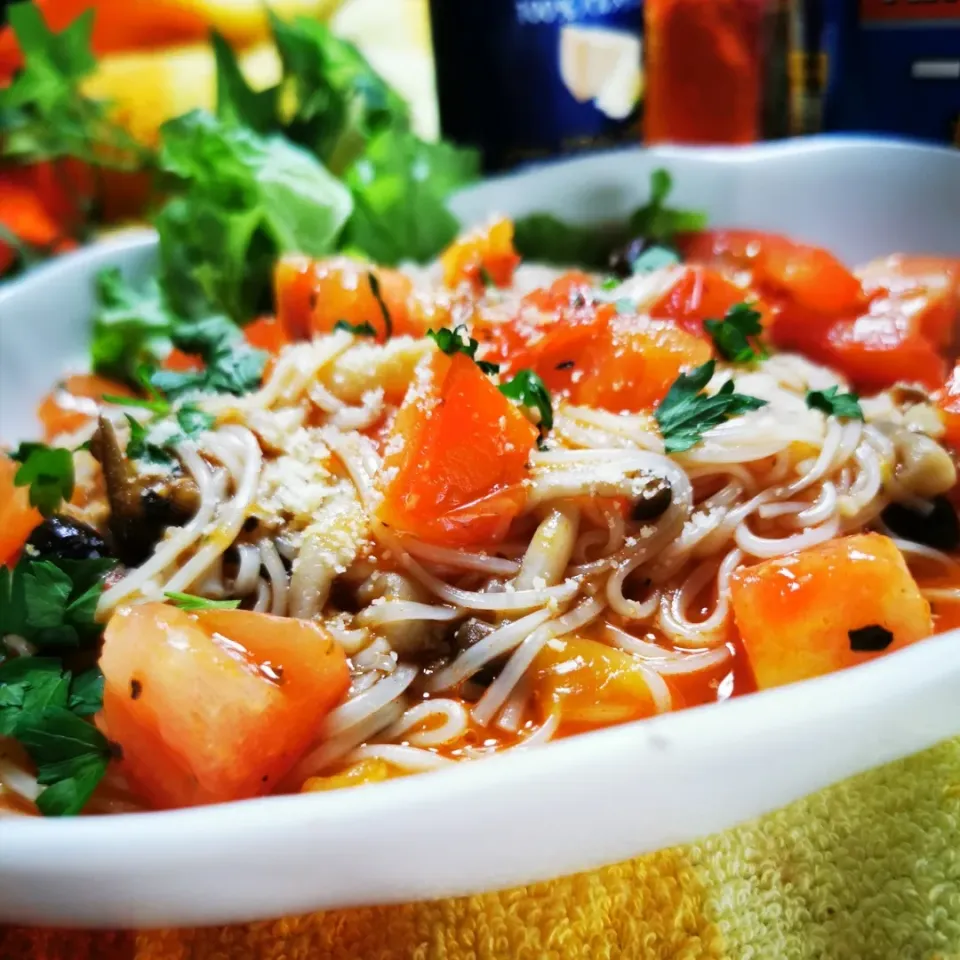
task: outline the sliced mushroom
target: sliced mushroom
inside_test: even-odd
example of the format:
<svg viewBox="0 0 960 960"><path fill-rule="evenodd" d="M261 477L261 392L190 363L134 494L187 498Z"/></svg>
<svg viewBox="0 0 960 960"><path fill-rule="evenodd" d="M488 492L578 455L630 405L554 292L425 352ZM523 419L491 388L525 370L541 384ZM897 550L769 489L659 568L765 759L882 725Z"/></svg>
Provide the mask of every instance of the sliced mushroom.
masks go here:
<svg viewBox="0 0 960 960"><path fill-rule="evenodd" d="M200 492L192 479L176 473L162 474L141 474L123 452L112 423L102 416L91 443L91 451L102 466L110 508L109 527L117 556L128 565L136 565L147 558L167 527L184 525L199 508Z"/></svg>

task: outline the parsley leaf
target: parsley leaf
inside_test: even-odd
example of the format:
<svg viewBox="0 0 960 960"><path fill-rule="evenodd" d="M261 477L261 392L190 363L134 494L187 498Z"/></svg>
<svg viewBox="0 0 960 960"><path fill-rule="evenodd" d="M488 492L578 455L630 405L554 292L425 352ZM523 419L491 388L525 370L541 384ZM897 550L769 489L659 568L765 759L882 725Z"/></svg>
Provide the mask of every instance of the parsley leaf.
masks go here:
<svg viewBox="0 0 960 960"><path fill-rule="evenodd" d="M511 380L499 386L500 391L507 397L517 401L523 405L537 410L539 414L539 425L541 436L553 427L553 411L550 395L542 379L533 370L525 369L519 371Z"/></svg>
<svg viewBox="0 0 960 960"><path fill-rule="evenodd" d="M339 319L334 326L334 331L345 331L356 336L373 337L377 337L377 330L368 322L363 322L359 324L352 324L344 319Z"/></svg>
<svg viewBox="0 0 960 960"><path fill-rule="evenodd" d="M719 354L727 360L736 363L748 363L762 359L767 355L765 350L755 339L764 331L760 322L761 314L746 303L738 303L729 308L723 320L709 319L704 320L704 327L710 335Z"/></svg>
<svg viewBox="0 0 960 960"><path fill-rule="evenodd" d="M15 486L29 486L29 501L32 506L37 507L44 516L49 516L56 511L62 501L69 501L74 489L74 468L72 451L66 448L54 448L41 443L22 443L10 457L21 464L14 477Z"/></svg>
<svg viewBox="0 0 960 960"><path fill-rule="evenodd" d="M20 717L26 713L39 712L50 706L67 707L70 685L70 674L64 671L59 659L42 657L14 657L0 664L0 736L13 736Z"/></svg>
<svg viewBox="0 0 960 960"><path fill-rule="evenodd" d="M658 243L669 243L677 233L703 229L708 221L704 212L669 208L665 204L673 185L672 178L666 170L661 168L654 171L651 175L650 200L630 217L630 233Z"/></svg>
<svg viewBox="0 0 960 960"><path fill-rule="evenodd" d="M48 788L39 795L37 806L44 815L72 815L80 812L106 771L111 754L110 743L96 727L63 707L51 706L40 712L24 714L17 723L15 737L25 748L37 767L37 781Z"/></svg>
<svg viewBox="0 0 960 960"><path fill-rule="evenodd" d="M665 448L668 453L680 452L691 448L700 440L705 432L732 417L764 406L766 401L747 395L735 394L733 381L727 381L715 395L709 396L702 392L714 374L716 361L711 360L687 374L681 374L673 384L665 397L654 412L665 442Z"/></svg>
<svg viewBox="0 0 960 960"><path fill-rule="evenodd" d="M445 203L451 193L476 179L479 167L476 153L444 143L427 143L409 132L390 129L378 134L343 176L353 195L354 209L340 242L343 247L360 251L380 264L391 265L406 259L424 263L431 260L456 237L460 225Z"/></svg>
<svg viewBox="0 0 960 960"><path fill-rule="evenodd" d="M194 612L209 609L236 609L240 604L240 600L236 599L230 600L213 600L191 594L179 592L168 592L163 595L180 609L189 612Z"/></svg>
<svg viewBox="0 0 960 960"><path fill-rule="evenodd" d="M451 330L447 328L442 328L436 331L432 329L427 331L427 336L435 342L442 352L450 356L461 353L474 360L483 372L489 375L499 372L499 365L486 361L477 361L475 356L479 345L478 341L474 338L467 336L467 327L462 324Z"/></svg>
<svg viewBox="0 0 960 960"><path fill-rule="evenodd" d="M102 705L104 685L104 676L98 667L94 667L82 673L74 675L70 681L68 705L70 710L79 716L86 716L93 715L101 709Z"/></svg>
<svg viewBox="0 0 960 960"><path fill-rule="evenodd" d="M825 390L819 390L809 391L806 395L806 403L809 408L822 411L826 414L841 418L864 421L864 415L859 402L859 396L854 393L839 394L839 386L835 385Z"/></svg>
<svg viewBox="0 0 960 960"><path fill-rule="evenodd" d="M182 371L159 370L152 372L149 379L153 387L172 399L192 391L226 392L239 396L259 386L267 356L264 351L251 347L243 337L241 330L225 315L213 315L197 321L180 323L172 334L173 343L185 353L200 356L205 367L198 371Z"/></svg>
<svg viewBox="0 0 960 960"><path fill-rule="evenodd" d="M0 568L0 636L18 635L40 649L63 647L89 647L101 636L102 627L95 618L97 604L103 589L103 577L117 563L112 559L66 560L34 560L23 556L14 569Z"/></svg>

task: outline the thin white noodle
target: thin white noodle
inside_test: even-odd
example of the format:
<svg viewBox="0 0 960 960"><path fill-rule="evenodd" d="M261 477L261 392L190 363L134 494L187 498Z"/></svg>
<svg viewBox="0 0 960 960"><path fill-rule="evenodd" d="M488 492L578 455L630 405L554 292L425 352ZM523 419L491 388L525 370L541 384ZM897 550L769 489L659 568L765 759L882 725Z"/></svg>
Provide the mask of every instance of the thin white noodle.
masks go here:
<svg viewBox="0 0 960 960"><path fill-rule="evenodd" d="M234 596L246 596L256 591L257 587L261 564L260 550L253 544L241 544L236 547L239 557L237 573L230 591Z"/></svg>
<svg viewBox="0 0 960 960"><path fill-rule="evenodd" d="M337 735L325 739L297 763L293 771L284 779L284 783L298 790L308 778L320 773L344 757L354 749L396 721L404 713L405 703L403 697L386 704L380 709L353 726Z"/></svg>
<svg viewBox="0 0 960 960"><path fill-rule="evenodd" d="M559 727L560 723L560 713L553 711L541 725L528 734L524 735L519 744L511 749L527 749L543 745L551 740Z"/></svg>
<svg viewBox="0 0 960 960"><path fill-rule="evenodd" d="M559 504L548 511L535 532L522 561L520 570L513 584L515 590L537 589L555 585L563 579L563 574L568 565L575 545L580 519L580 510L574 504Z"/></svg>
<svg viewBox="0 0 960 960"><path fill-rule="evenodd" d="M434 699L421 702L407 709L399 719L382 731L378 738L384 741L394 741L403 740L412 746L425 747L433 747L453 742L463 737L468 727L469 719L466 709L460 701L449 699Z"/></svg>
<svg viewBox="0 0 960 960"><path fill-rule="evenodd" d="M736 543L744 553L762 559L773 558L805 549L836 537L840 528L839 517L835 516L824 523L800 533L780 538L766 538L753 533L745 523L738 526L735 533Z"/></svg>
<svg viewBox="0 0 960 960"><path fill-rule="evenodd" d="M907 558L914 557L920 557L940 564L951 571L960 571L960 564L951 556L934 548L921 544L891 536L892 541Z"/></svg>
<svg viewBox="0 0 960 960"><path fill-rule="evenodd" d="M696 648L716 646L724 643L726 622L729 616L729 582L733 572L743 561L741 550L735 549L728 553L717 570L714 562L708 561L694 569L680 589L671 594L665 594L661 600L659 622L664 633L674 641L685 643ZM690 604L715 576L717 582L716 586L717 598L713 612L704 620L699 622L690 620L686 612Z"/></svg>
<svg viewBox="0 0 960 960"><path fill-rule="evenodd" d="M4 788L32 802L36 801L43 789L38 783L36 778L18 765L4 758L0 758L0 782Z"/></svg>
<svg viewBox="0 0 960 960"><path fill-rule="evenodd" d="M644 678L658 714L670 712L673 706L671 691L662 676L650 666L638 661L637 666Z"/></svg>
<svg viewBox="0 0 960 960"><path fill-rule="evenodd" d="M259 551L263 566L269 576L271 593L271 613L276 616L285 616L287 611L288 577L286 569L274 544L269 539L265 538L259 542Z"/></svg>
<svg viewBox="0 0 960 960"><path fill-rule="evenodd" d="M523 677L517 684L497 718L496 723L499 728L508 732L516 732L520 727L530 699L530 688L526 677Z"/></svg>
<svg viewBox="0 0 960 960"><path fill-rule="evenodd" d="M355 619L358 624L365 627L380 626L385 624L406 621L437 621L441 622L455 620L464 615L461 610L404 600L380 600L361 610Z"/></svg>
<svg viewBox="0 0 960 960"><path fill-rule="evenodd" d="M239 447L242 458L242 474L235 478L236 488L233 496L218 512L216 530L187 563L180 567L163 588L165 592L186 590L214 561L236 538L240 531L256 492L261 470L262 454L255 436L248 428L228 425L215 435L229 440Z"/></svg>
<svg viewBox="0 0 960 960"><path fill-rule="evenodd" d="M646 665L662 676L673 676L690 674L715 668L732 661L733 655L728 646L724 645L719 647L688 653L675 660L648 661Z"/></svg>
<svg viewBox="0 0 960 960"><path fill-rule="evenodd" d="M334 709L327 717L319 734L325 738L334 737L356 725L401 695L416 678L418 671L416 667L408 665L399 665L393 673L378 681L366 691Z"/></svg>
<svg viewBox="0 0 960 960"><path fill-rule="evenodd" d="M928 600L936 602L945 602L947 603L960 602L960 588L923 588L921 591L922 595Z"/></svg>
<svg viewBox="0 0 960 960"><path fill-rule="evenodd" d="M486 573L491 576L514 577L519 569L519 564L515 561L483 554L473 553L429 544L404 536L400 542L408 553L419 559L457 569Z"/></svg>
<svg viewBox="0 0 960 960"><path fill-rule="evenodd" d="M472 711L472 716L476 722L484 725L489 724L509 696L515 686L524 675L537 654L550 639L562 636L585 625L597 617L604 610L604 602L592 597L563 616L539 627L531 633L513 653L502 671L487 689Z"/></svg>
<svg viewBox="0 0 960 960"><path fill-rule="evenodd" d="M545 609L536 611L524 617L501 626L476 643L469 647L450 663L437 672L427 680L426 687L427 691L438 691L450 689L472 676L488 663L513 649L522 642L537 628L552 616L551 611Z"/></svg>
<svg viewBox="0 0 960 960"><path fill-rule="evenodd" d="M413 772L433 770L448 766L456 761L417 747L386 744L368 744L353 751L347 758L351 763L369 759L378 759L405 770Z"/></svg>
<svg viewBox="0 0 960 960"><path fill-rule="evenodd" d="M30 657L37 653L38 648L21 636L14 634L7 634L2 637L4 643L18 656L23 657Z"/></svg>
<svg viewBox="0 0 960 960"><path fill-rule="evenodd" d="M358 652L369 642L369 635L367 631L362 629L348 629L337 623L328 621L325 625L328 631L334 638L348 656Z"/></svg>
<svg viewBox="0 0 960 960"><path fill-rule="evenodd" d="M254 612L267 612L271 604L271 593L270 588L264 579L260 578L257 583L256 596L254 604L252 608Z"/></svg>

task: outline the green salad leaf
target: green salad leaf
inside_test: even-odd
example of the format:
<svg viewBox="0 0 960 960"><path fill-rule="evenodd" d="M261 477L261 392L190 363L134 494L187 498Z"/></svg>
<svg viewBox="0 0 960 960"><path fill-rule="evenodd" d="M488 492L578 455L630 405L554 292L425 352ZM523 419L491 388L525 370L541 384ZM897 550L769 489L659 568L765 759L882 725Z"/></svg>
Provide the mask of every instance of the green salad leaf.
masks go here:
<svg viewBox="0 0 960 960"><path fill-rule="evenodd" d="M248 128L256 133L265 134L274 130L277 120L279 88L271 88L256 92L248 83L241 70L235 53L223 36L217 30L212 30L210 36L216 68L216 88L217 92L216 115L220 120Z"/></svg>
<svg viewBox="0 0 960 960"><path fill-rule="evenodd" d="M348 250L354 250L382 264L396 264L403 260L426 262L434 257L457 236L460 224L446 206L448 195L477 178L479 167L476 153L443 143L427 143L407 131L387 130L371 140L366 151L347 171L344 180L353 194L354 210L346 225L340 244Z"/></svg>

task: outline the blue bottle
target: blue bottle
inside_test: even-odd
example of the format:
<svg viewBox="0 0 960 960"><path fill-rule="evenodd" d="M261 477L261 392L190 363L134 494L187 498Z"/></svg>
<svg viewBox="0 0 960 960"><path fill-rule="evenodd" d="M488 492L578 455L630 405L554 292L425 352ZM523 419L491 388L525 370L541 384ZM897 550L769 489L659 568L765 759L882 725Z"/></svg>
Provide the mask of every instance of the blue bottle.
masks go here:
<svg viewBox="0 0 960 960"><path fill-rule="evenodd" d="M459 143L480 148L486 170L503 169L533 159L639 140L642 97L642 0L431 0L431 17L442 135Z"/></svg>

